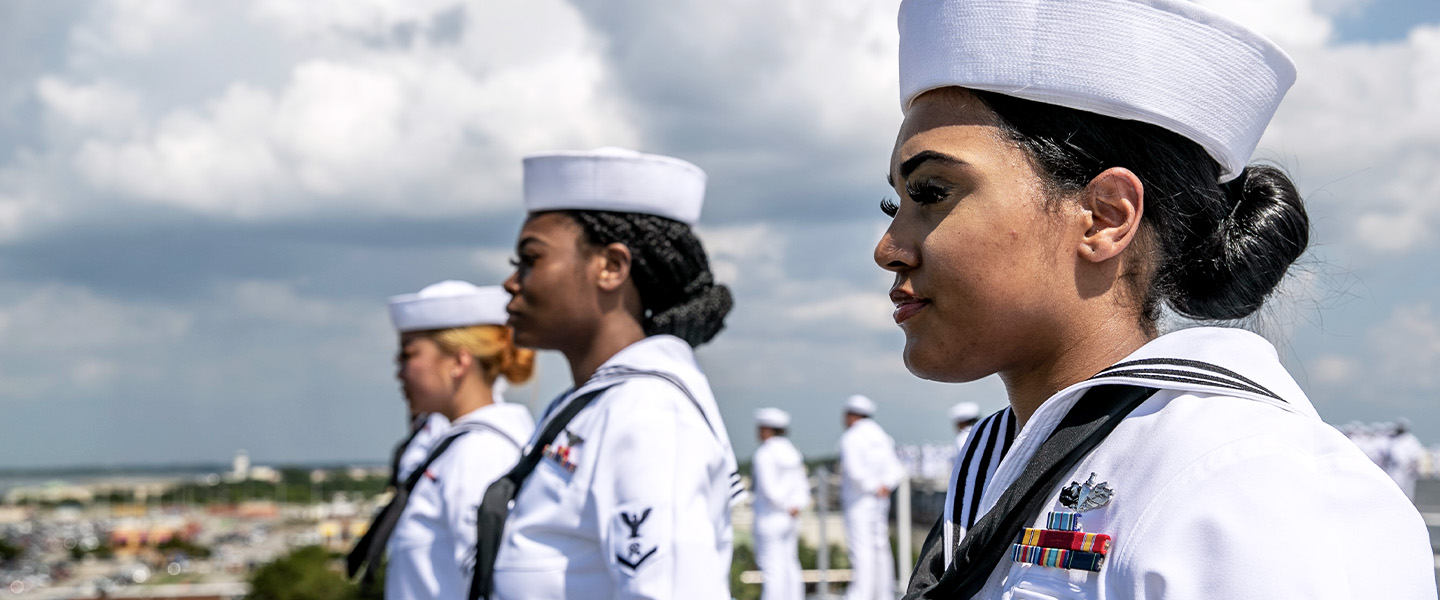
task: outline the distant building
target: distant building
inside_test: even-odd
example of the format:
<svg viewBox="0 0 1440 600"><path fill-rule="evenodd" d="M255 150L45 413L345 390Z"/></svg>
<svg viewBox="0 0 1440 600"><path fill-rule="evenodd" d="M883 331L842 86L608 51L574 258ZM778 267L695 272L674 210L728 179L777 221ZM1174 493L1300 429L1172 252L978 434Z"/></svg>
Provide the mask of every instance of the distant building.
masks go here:
<svg viewBox="0 0 1440 600"><path fill-rule="evenodd" d="M234 481L244 481L250 478L250 461L246 450L238 450L233 458L231 478Z"/></svg>

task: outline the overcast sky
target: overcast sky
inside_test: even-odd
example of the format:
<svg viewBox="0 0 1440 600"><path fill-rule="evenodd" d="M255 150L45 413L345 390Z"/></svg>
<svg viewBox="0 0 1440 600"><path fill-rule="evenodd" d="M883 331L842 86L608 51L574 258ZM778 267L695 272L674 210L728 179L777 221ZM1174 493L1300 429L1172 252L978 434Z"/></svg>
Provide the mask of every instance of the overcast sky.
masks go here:
<svg viewBox="0 0 1440 600"><path fill-rule="evenodd" d="M403 431L404 409L394 378L385 299L449 277L498 284L520 221L520 156L533 151L618 145L683 157L707 169L711 183L700 230L720 276L738 298L726 330L700 353L742 459L753 451L751 411L772 404L795 414L794 438L807 454L833 452L844 397L861 392L880 402L879 420L902 443L948 439L944 410L964 398L996 411L1006 400L997 379L948 386L917 380L904 369L886 295L890 279L869 258L886 220L877 208L899 115L894 0L528 0L521 2L434 0L209 0L0 1L0 467L224 461L243 448L259 463L382 459ZM1208 0L1202 2L1268 34L1296 58L1300 75L1255 156L1281 164L1297 178L1315 224L1312 249L1278 301L1250 326L1272 340L1327 421L1410 419L1426 442L1440 441L1440 74L1440 2L1425 0ZM569 381L564 362L546 355L538 382L512 391L511 398L540 406Z"/></svg>

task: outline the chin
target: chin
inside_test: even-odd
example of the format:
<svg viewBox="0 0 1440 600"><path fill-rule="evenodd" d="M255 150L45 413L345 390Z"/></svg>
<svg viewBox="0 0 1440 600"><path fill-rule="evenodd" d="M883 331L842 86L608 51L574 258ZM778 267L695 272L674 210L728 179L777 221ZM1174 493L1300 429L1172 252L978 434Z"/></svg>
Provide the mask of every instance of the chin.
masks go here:
<svg viewBox="0 0 1440 600"><path fill-rule="evenodd" d="M989 375L989 373L973 373L959 360L933 348L927 348L907 336L907 340L903 355L905 365L912 374L923 379L945 383L965 383L977 380Z"/></svg>

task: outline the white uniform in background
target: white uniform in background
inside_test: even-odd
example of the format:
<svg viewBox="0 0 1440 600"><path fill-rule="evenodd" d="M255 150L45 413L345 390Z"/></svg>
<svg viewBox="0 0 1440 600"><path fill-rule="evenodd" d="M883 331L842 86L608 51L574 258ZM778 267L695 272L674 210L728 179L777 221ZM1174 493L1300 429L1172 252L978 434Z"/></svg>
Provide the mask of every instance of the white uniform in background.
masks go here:
<svg viewBox="0 0 1440 600"><path fill-rule="evenodd" d="M1053 598L1203 600L1225 598L1306 599L1437 598L1433 562L1425 523L1388 477L1339 432L1321 421L1310 402L1280 363L1273 346L1257 335L1239 329L1200 327L1162 335L1112 367L1049 398L1016 433L1009 408L987 418L976 429L974 458L958 470L947 495L942 544L945 565L953 561L952 551L969 528L992 508L1077 400L1091 387L1109 383L1159 388L1066 476L1065 482L1109 488L1102 502L1078 514L1082 532L1111 536L1109 551L1100 572L1039 566L1004 557L976 598L1009 600ZM1062 485L1050 491L1051 503L1028 527L1048 530L1047 513L1077 510L1061 501ZM958 494L961 513L953 512Z"/></svg>
<svg viewBox="0 0 1440 600"><path fill-rule="evenodd" d="M979 418L980 414L979 405L973 402L960 402L951 407L949 414L952 423L957 424L967 421L973 421ZM956 461L960 460L967 442L974 428L974 423L958 430L955 441Z"/></svg>
<svg viewBox="0 0 1440 600"><path fill-rule="evenodd" d="M403 483L417 466L423 462L436 443L444 437L451 423L442 415L438 413L428 413L424 418L419 428L410 439L401 453L396 469L396 480Z"/></svg>
<svg viewBox="0 0 1440 600"><path fill-rule="evenodd" d="M634 343L607 360L583 386L566 394L547 410L546 419L576 397L594 389L607 388L573 418L552 445L558 451L543 458L517 492L495 564L494 598L509 600L657 598L729 600L728 582L733 540L730 509L744 494L729 438L707 381L687 343L670 335L656 335ZM649 370L679 379L691 396L657 376L640 374Z"/></svg>
<svg viewBox="0 0 1440 600"><path fill-rule="evenodd" d="M889 495L878 496L882 489L893 490L904 476L903 469L896 454L894 441L870 416L875 411L873 402L862 396L853 396L846 404L847 412L867 416L851 425L842 435L840 446L842 477L842 501L849 544L852 578L846 593L846 600L894 600L896 581L893 556L888 537Z"/></svg>
<svg viewBox="0 0 1440 600"><path fill-rule="evenodd" d="M478 506L489 484L510 470L519 460L521 447L534 433L534 421L525 406L506 403L496 394L494 404L473 411L448 424L446 435L432 441L432 448L447 436L459 436L427 469L415 487L387 545L389 556L385 582L385 599L442 599L464 598L469 588L474 565Z"/></svg>
<svg viewBox="0 0 1440 600"><path fill-rule="evenodd" d="M798 556L798 517L790 514L791 510L803 510L811 500L808 480L802 455L786 436L776 435L763 442L752 457L753 474L755 558L763 577L762 600L804 600L804 583ZM788 428L789 416L779 409L763 409L756 414L758 425L780 429Z"/></svg>
<svg viewBox="0 0 1440 600"><path fill-rule="evenodd" d="M1391 436L1388 441L1386 471L1408 498L1413 502L1422 459L1425 453L1425 448L1414 435L1407 431Z"/></svg>

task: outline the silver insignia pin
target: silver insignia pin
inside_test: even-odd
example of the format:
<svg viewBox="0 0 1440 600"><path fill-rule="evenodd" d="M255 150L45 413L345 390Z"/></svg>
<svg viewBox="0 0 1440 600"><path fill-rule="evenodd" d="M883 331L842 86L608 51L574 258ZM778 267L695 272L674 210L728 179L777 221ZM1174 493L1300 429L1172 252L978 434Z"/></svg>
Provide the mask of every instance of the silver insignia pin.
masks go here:
<svg viewBox="0 0 1440 600"><path fill-rule="evenodd" d="M1060 501L1063 506L1082 512L1099 508L1108 504L1114 492L1108 485L1108 482L1095 483L1096 474L1092 472L1086 482L1082 484L1073 481L1061 491Z"/></svg>

